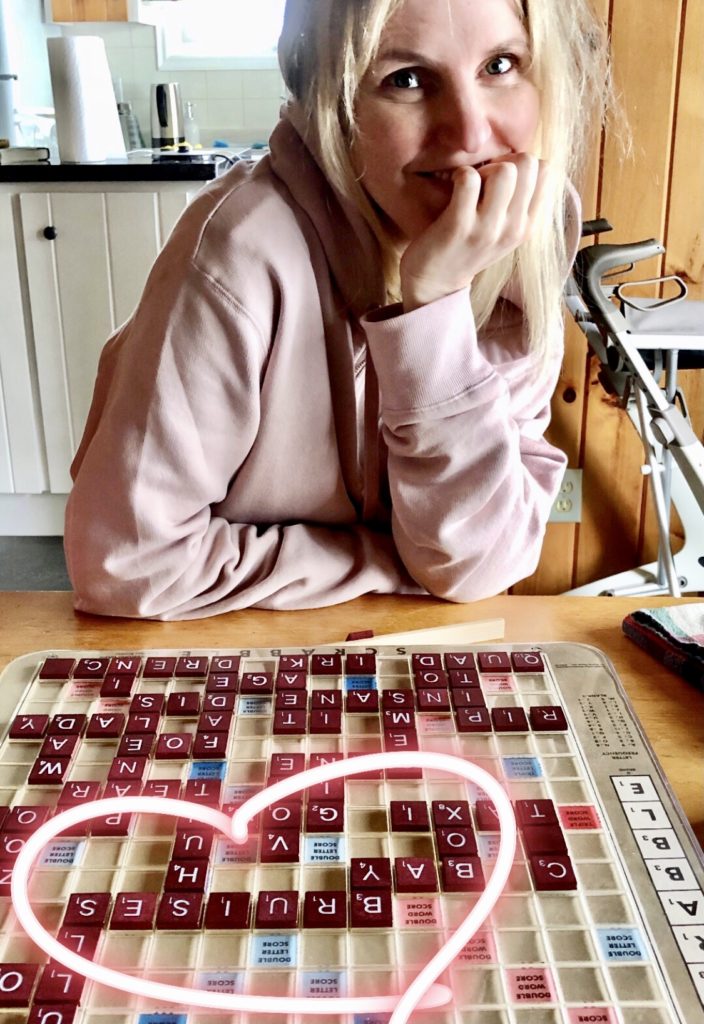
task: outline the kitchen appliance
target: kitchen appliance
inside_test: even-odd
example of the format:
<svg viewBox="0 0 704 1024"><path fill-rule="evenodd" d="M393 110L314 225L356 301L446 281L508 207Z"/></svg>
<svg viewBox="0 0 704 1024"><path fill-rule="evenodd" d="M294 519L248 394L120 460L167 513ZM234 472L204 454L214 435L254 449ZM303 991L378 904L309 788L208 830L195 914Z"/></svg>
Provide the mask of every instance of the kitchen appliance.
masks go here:
<svg viewBox="0 0 704 1024"><path fill-rule="evenodd" d="M174 82L153 84L151 92L151 123L152 147L157 149L166 146L177 145L185 140L183 109L179 84Z"/></svg>
<svg viewBox="0 0 704 1024"><path fill-rule="evenodd" d="M232 150L226 151L220 149L176 150L162 150L152 152L152 163L157 164L167 164L174 168L179 165L192 164L207 164L213 166L215 176L219 176L240 161L241 157Z"/></svg>
<svg viewBox="0 0 704 1024"><path fill-rule="evenodd" d="M138 120L132 109L132 104L127 101L118 101L117 106L120 124L127 151L139 150L144 148L144 142Z"/></svg>

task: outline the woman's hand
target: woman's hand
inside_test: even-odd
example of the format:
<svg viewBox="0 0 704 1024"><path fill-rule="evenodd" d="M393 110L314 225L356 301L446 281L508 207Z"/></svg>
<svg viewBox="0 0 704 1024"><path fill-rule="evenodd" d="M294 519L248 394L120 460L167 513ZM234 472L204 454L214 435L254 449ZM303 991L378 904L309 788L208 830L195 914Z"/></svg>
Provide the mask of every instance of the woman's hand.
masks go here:
<svg viewBox="0 0 704 1024"><path fill-rule="evenodd" d="M510 154L477 170L470 166L458 168L453 175L453 192L449 204L435 222L408 245L400 262L401 289L405 313L470 285L475 275L514 250L528 238L538 217L547 179L547 164L529 153Z"/></svg>

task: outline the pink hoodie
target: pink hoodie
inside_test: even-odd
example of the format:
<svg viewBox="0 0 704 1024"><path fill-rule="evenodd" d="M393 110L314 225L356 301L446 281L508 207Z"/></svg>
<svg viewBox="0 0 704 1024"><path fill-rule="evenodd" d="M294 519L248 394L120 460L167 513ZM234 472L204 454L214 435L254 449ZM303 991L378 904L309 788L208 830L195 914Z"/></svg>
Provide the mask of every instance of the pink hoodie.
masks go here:
<svg viewBox="0 0 704 1024"><path fill-rule="evenodd" d="M466 289L404 315L399 307L380 308L384 300L377 243L359 213L332 191L296 129L299 114L294 107L271 136L271 155L255 166L239 165L206 188L186 210L152 269L141 303L102 352L92 407L72 471L75 483L67 506L65 544L77 609L109 615L186 619L252 606L286 609L329 605L369 593L430 593L458 602L495 594L533 571L539 557L544 527L567 460L543 439L560 360L557 354L546 375L524 347L521 310L503 298L478 340ZM575 248L580 214L572 215Z"/></svg>

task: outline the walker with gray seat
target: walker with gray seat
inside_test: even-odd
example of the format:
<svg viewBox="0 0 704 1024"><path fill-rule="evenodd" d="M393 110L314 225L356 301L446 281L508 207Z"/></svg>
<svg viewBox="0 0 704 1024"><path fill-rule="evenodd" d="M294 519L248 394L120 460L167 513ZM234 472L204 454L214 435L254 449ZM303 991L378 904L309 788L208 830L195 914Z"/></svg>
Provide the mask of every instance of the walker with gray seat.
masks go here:
<svg viewBox="0 0 704 1024"><path fill-rule="evenodd" d="M645 452L643 471L649 478L658 528L658 561L601 579L566 592L572 595L649 595L704 591L704 447L694 432L684 396L677 385L677 369L704 369L704 301L686 300L687 284L677 275L613 283L616 273L621 278L638 262L664 253L664 245L653 239L627 244L592 244L579 251L565 294L566 303L601 364L599 377L606 390L618 396L640 436ZM672 283L678 292L669 298L636 298L631 293L636 286L663 284ZM670 540L670 507L675 506L684 530L684 547L673 555ZM582 235L589 236L612 229L606 220L585 222Z"/></svg>

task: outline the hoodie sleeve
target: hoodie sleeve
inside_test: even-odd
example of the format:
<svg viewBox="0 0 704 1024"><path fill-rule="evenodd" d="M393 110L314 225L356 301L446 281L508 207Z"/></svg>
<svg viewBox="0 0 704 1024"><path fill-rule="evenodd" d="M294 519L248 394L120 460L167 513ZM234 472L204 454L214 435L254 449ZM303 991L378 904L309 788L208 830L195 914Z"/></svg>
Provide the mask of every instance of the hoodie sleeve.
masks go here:
<svg viewBox="0 0 704 1024"><path fill-rule="evenodd" d="M397 548L411 576L433 595L460 602L480 599L497 593L533 572L540 556L545 527L566 463L565 456L542 437L549 420L549 401L557 371L546 374L530 354L498 368L490 363L478 345L468 290L462 290L408 313L363 323L380 388L382 429L389 453L388 467L393 509L392 529Z"/></svg>
<svg viewBox="0 0 704 1024"><path fill-rule="evenodd" d="M520 293L514 283L478 339L467 289L409 313L366 318L364 325L380 387L382 428L389 452L388 466L393 508L392 528L396 545L410 575L433 595L460 602L493 596L534 572L539 560L547 521L567 463L566 455L543 438L550 419L550 401L558 378L564 325L556 321L551 361L546 365L526 349ZM567 182L565 212L566 277L578 249L581 231L581 201L575 188Z"/></svg>
<svg viewBox="0 0 704 1024"><path fill-rule="evenodd" d="M269 347L254 319L212 280L193 267L178 287L168 286L174 265L158 261L139 310L104 349L86 430L72 467L74 486L68 500L65 528L65 549L77 609L98 614L169 619L195 618L246 607L303 608L342 602L368 592L418 591L404 570L391 537L358 525L262 524L229 522L215 511L252 449L261 422L260 393Z"/></svg>

